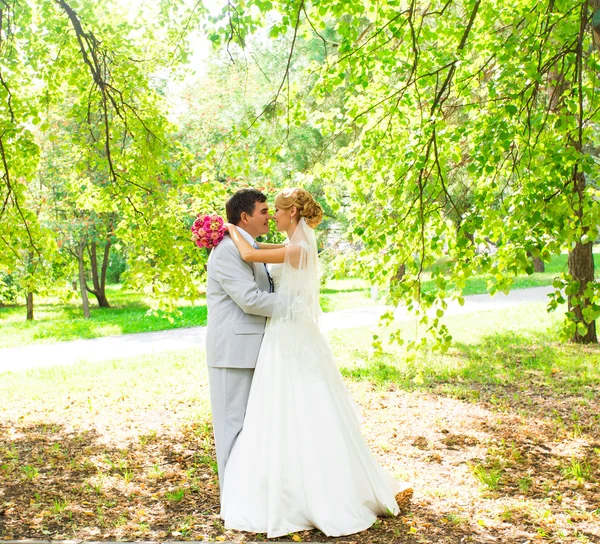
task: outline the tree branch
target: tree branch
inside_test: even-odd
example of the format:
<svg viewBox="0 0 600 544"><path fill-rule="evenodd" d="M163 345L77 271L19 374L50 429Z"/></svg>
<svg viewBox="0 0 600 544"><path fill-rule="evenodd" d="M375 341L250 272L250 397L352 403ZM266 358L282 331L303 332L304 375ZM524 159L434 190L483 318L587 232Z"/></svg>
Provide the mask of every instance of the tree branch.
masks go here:
<svg viewBox="0 0 600 544"><path fill-rule="evenodd" d="M444 102L447 97L446 91L450 85L456 69L456 59L452 64L444 82L441 88L435 98L430 111L433 114L437 108L439 106ZM476 0L470 15L469 21L460 41L457 51L462 51L465 47L479 8L481 0Z"/></svg>

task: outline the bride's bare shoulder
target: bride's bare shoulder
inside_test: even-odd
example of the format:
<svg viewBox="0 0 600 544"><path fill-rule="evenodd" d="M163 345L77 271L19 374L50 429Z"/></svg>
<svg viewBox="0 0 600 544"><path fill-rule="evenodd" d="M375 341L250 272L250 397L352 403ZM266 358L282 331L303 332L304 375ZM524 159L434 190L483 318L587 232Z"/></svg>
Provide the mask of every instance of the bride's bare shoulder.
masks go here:
<svg viewBox="0 0 600 544"><path fill-rule="evenodd" d="M290 264L295 268L305 268L306 264L306 260L311 251L311 247L307 242L303 241L300 241L289 244L286 249L286 261Z"/></svg>

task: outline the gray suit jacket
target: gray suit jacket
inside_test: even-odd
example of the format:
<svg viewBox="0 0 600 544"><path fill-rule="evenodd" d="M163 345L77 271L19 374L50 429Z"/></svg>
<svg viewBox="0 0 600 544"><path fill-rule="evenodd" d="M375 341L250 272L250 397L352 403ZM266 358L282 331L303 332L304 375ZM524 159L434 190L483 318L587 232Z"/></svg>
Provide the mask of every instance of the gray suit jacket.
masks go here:
<svg viewBox="0 0 600 544"><path fill-rule="evenodd" d="M211 253L208 262L208 273L206 293L208 313L207 340L207 366L227 368L255 368L267 318L272 315L277 295L269 292L270 286L264 263L247 263L243 261L235 245L229 236L225 237Z"/></svg>

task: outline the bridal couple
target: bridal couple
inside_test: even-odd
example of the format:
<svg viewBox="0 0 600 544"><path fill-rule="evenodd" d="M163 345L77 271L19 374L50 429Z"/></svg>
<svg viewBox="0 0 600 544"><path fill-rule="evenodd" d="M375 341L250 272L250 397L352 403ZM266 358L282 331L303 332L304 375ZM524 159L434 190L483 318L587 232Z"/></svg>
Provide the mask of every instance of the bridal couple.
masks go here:
<svg viewBox="0 0 600 544"><path fill-rule="evenodd" d="M276 196L274 219L278 231L287 233L288 241L285 245L255 243L254 239L269 232L269 208L264 195L255 189L241 189L226 204L228 234L211 253L208 263L207 298L208 311L207 356L214 431L221 495L221 514L226 528L265 534L271 538L316 527L329 536L349 535L369 528L380 515L396 515L400 511L394 496L403 489L374 459L360 430L358 414L336 366L328 342L318 326L319 304L318 256L314 229L322 219L322 208L306 190L296 188L283 191Z"/></svg>

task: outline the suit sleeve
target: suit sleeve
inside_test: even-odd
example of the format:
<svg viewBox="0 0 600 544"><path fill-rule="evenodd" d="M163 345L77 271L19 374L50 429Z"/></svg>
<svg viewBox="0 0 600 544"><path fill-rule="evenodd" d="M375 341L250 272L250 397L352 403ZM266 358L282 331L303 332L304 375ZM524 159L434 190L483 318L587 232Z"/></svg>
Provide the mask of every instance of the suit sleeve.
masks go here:
<svg viewBox="0 0 600 544"><path fill-rule="evenodd" d="M216 271L217 278L223 289L231 298L245 313L267 317L271 317L278 297L276 293L268 293L259 289L254 277L251 266L242 260L237 249L232 245L226 245L223 249L219 258L220 262Z"/></svg>

